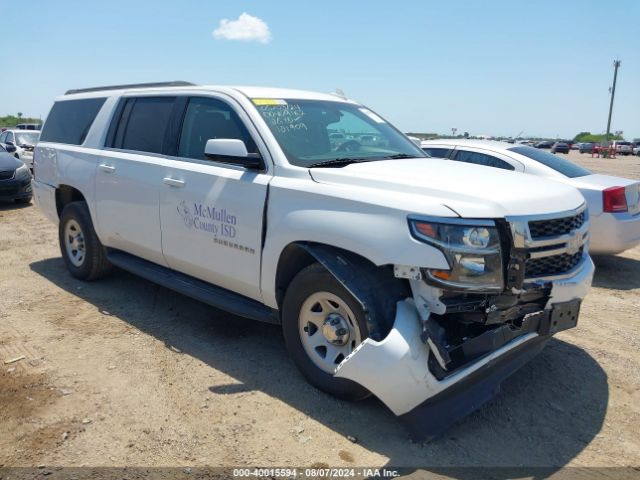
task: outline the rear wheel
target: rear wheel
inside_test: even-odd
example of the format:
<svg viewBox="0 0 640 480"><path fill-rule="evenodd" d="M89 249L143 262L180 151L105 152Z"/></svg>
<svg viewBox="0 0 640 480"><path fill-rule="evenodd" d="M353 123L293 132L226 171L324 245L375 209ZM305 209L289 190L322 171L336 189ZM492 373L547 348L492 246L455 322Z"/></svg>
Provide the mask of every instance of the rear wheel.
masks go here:
<svg viewBox="0 0 640 480"><path fill-rule="evenodd" d="M103 277L111 271L111 265L106 256L106 251L96 235L88 208L85 202L71 202L64 207L59 221L59 239L62 256L69 271L74 277L84 280L93 280Z"/></svg>
<svg viewBox="0 0 640 480"><path fill-rule="evenodd" d="M340 398L352 400L365 398L370 394L365 388L349 380L334 377L335 368L369 335L365 315L359 302L320 264L315 263L304 269L294 278L287 291L284 299L282 317L284 338L290 356L307 381L319 389Z"/></svg>

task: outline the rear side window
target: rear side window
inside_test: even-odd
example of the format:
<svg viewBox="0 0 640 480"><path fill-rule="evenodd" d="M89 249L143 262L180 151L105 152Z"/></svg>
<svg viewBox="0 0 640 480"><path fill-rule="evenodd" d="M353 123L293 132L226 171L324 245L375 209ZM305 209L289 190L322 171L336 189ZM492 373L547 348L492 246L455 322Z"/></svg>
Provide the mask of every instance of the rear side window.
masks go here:
<svg viewBox="0 0 640 480"><path fill-rule="evenodd" d="M127 99L118 122L114 137L111 146L115 148L152 153L163 153L167 130L170 122L175 101L175 97L142 97Z"/></svg>
<svg viewBox="0 0 640 480"><path fill-rule="evenodd" d="M514 166L500 159L493 156L477 152L458 150L455 155L454 160L479 165L486 166L508 170L515 170Z"/></svg>
<svg viewBox="0 0 640 480"><path fill-rule="evenodd" d="M93 98L89 99L60 101L55 103L51 110L43 128L39 141L60 143L74 145L81 145L84 141L88 132L100 109L107 98Z"/></svg>
<svg viewBox="0 0 640 480"><path fill-rule="evenodd" d="M432 157L441 158L448 158L450 151L450 149L446 148L424 147L423 146L422 150Z"/></svg>
<svg viewBox="0 0 640 480"><path fill-rule="evenodd" d="M524 146L515 147L509 148L509 150L523 155L543 164L569 178L573 178L590 175L590 171L567 160L542 150L536 148Z"/></svg>

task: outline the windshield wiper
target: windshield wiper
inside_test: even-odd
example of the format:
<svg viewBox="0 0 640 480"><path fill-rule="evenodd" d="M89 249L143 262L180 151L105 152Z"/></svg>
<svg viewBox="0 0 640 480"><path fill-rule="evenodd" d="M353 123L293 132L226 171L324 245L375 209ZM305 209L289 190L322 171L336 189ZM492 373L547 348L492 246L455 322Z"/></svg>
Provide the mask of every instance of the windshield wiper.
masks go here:
<svg viewBox="0 0 640 480"><path fill-rule="evenodd" d="M314 163L307 166L307 168L312 168L335 167L341 167L349 165L355 163L361 163L378 159L376 158L363 158L347 157L342 158L338 158L321 162Z"/></svg>
<svg viewBox="0 0 640 480"><path fill-rule="evenodd" d="M403 153L399 153L397 154L396 154L384 157L384 158L393 159L397 159L416 158L421 158L414 155L412 155Z"/></svg>

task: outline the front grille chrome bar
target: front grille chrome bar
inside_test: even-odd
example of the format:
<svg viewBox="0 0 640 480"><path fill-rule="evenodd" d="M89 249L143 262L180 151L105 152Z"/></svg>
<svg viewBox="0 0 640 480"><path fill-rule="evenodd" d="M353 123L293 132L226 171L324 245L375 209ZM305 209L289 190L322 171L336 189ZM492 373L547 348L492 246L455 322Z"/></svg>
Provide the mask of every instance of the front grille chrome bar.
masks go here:
<svg viewBox="0 0 640 480"><path fill-rule="evenodd" d="M580 247L587 243L589 237L588 230L588 213L586 210L586 204L582 204L581 206L573 210L549 214L525 216L509 216L505 217L510 226L515 248L522 249L537 249L544 247L556 246L556 248L550 249L541 249L537 251L531 252L531 258L538 258L565 253L574 253L578 251ZM529 222L533 221L550 220L575 216L585 211L585 220L582 226L568 234L534 240L531 235L529 229Z"/></svg>
<svg viewBox="0 0 640 480"><path fill-rule="evenodd" d="M575 257L580 251L583 259L587 251L589 236L589 220L585 203L576 209L552 214L525 216L507 216L506 219L509 223L515 248L527 251L527 266L525 266L525 279L530 282L533 277L551 279L562 278L571 273L577 264L584 263ZM530 222L539 222L547 220L551 221L561 219L568 219L584 213L584 221L580 227L569 232L560 235L543 237L534 239L530 232ZM548 272L539 272L541 262L545 262L544 258L555 257L559 261L565 261L572 256L576 260L567 265L568 272L553 271L551 267ZM531 274L526 274L529 269Z"/></svg>

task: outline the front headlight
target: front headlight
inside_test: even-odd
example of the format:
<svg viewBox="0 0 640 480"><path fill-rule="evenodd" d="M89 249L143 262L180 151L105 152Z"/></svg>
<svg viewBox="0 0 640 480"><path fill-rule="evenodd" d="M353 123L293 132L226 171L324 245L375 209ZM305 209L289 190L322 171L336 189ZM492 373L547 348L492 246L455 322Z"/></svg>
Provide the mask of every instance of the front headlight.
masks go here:
<svg viewBox="0 0 640 480"><path fill-rule="evenodd" d="M481 291L501 291L503 287L503 274L502 257L499 234L494 222L490 220L455 220L439 219L435 221L417 217L409 217L410 232L418 240L435 246L443 252L450 266L450 270L425 269L424 273L428 282L448 288Z"/></svg>

